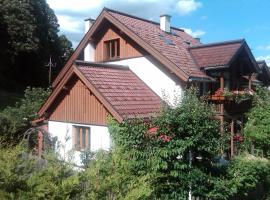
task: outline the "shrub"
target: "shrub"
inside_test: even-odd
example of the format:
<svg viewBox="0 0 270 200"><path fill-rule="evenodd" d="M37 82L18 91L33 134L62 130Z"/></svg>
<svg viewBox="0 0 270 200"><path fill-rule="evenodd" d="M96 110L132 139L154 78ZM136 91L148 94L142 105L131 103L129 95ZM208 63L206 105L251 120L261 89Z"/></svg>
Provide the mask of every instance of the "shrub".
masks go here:
<svg viewBox="0 0 270 200"><path fill-rule="evenodd" d="M36 88L32 88L28 87L25 91L24 98L21 99L21 101L17 102L14 107L8 107L0 113L0 140L4 146L4 144L10 145L11 144L17 144L21 141L23 134L27 129L31 127L31 121L37 117L37 112L40 107L44 102L50 93L50 89Z"/></svg>

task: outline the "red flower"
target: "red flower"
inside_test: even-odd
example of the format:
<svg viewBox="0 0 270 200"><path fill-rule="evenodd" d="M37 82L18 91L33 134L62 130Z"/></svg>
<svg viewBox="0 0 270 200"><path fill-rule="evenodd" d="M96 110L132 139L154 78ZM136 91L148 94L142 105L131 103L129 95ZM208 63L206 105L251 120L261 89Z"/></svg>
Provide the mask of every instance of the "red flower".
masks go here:
<svg viewBox="0 0 270 200"><path fill-rule="evenodd" d="M148 129L148 134L153 135L151 134L155 134L158 130L158 127L153 127Z"/></svg>
<svg viewBox="0 0 270 200"><path fill-rule="evenodd" d="M242 135L238 133L239 134L235 134L233 138L234 141L239 142L243 142L244 139Z"/></svg>
<svg viewBox="0 0 270 200"><path fill-rule="evenodd" d="M160 139L164 142L169 142L171 139L171 137L163 134L161 134L159 138Z"/></svg>
<svg viewBox="0 0 270 200"><path fill-rule="evenodd" d="M164 142L169 142L172 138L173 137L175 136L168 136L163 133L162 132L158 138ZM147 132L149 136L152 136L156 134L159 128L160 127L153 127L149 128Z"/></svg>
<svg viewBox="0 0 270 200"><path fill-rule="evenodd" d="M214 96L222 96L223 95L223 91L220 87L217 91L216 90Z"/></svg>

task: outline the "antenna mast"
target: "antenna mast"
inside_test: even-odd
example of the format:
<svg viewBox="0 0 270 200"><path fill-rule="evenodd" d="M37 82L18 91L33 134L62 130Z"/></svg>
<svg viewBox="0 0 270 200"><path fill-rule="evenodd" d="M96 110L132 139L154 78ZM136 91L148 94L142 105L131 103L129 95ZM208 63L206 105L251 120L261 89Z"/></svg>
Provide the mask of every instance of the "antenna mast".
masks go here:
<svg viewBox="0 0 270 200"><path fill-rule="evenodd" d="M49 86L51 83L52 69L52 67L54 67L56 66L52 63L51 54L50 57L48 65L45 65L49 67L48 80Z"/></svg>

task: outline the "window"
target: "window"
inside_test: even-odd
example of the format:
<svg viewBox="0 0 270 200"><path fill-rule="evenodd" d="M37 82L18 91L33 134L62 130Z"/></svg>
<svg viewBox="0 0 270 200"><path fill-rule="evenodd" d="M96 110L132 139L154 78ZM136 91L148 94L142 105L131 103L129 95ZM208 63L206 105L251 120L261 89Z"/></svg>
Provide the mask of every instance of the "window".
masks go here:
<svg viewBox="0 0 270 200"><path fill-rule="evenodd" d="M107 60L111 60L116 59L120 57L120 39L115 39L113 40L105 41L104 44L104 59Z"/></svg>
<svg viewBox="0 0 270 200"><path fill-rule="evenodd" d="M75 150L82 151L86 149L90 149L90 127L82 126L73 126L73 147Z"/></svg>

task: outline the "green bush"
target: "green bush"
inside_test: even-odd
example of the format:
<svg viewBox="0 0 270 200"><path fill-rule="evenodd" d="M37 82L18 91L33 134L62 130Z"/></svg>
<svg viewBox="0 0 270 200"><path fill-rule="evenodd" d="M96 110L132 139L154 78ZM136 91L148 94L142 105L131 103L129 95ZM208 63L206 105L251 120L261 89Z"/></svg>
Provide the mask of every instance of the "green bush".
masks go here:
<svg viewBox="0 0 270 200"><path fill-rule="evenodd" d="M50 93L50 89L36 88L32 88L28 87L25 91L24 97L13 107L8 107L3 110L0 114L0 140L4 146L4 144L10 145L11 144L17 144L22 140L23 134L27 129L31 127L31 121L37 117L37 112L40 107L44 102Z"/></svg>
<svg viewBox="0 0 270 200"><path fill-rule="evenodd" d="M0 150L0 199L20 199L24 200L31 199L76 199L76 196L79 191L79 180L76 172L72 168L72 166L58 159L55 153L49 153L45 154L43 159L40 159L33 155L21 145L15 145L17 146L2 148Z"/></svg>
<svg viewBox="0 0 270 200"><path fill-rule="evenodd" d="M254 145L255 148L262 151L266 157L270 158L270 91L266 88L262 88L258 87L256 92L257 92L256 96L255 97L254 104L250 112L247 114L248 120L245 126L244 132L246 141L249 151L251 151L251 145Z"/></svg>
<svg viewBox="0 0 270 200"><path fill-rule="evenodd" d="M220 176L214 183L214 189L209 193L208 197L219 200L225 200L229 199L234 196L236 196L241 199L248 196L249 192L256 189L260 185L265 187L266 190L269 189L270 179L270 161L264 158L260 158L247 154L245 155L241 155L234 158L230 163L224 176Z"/></svg>

